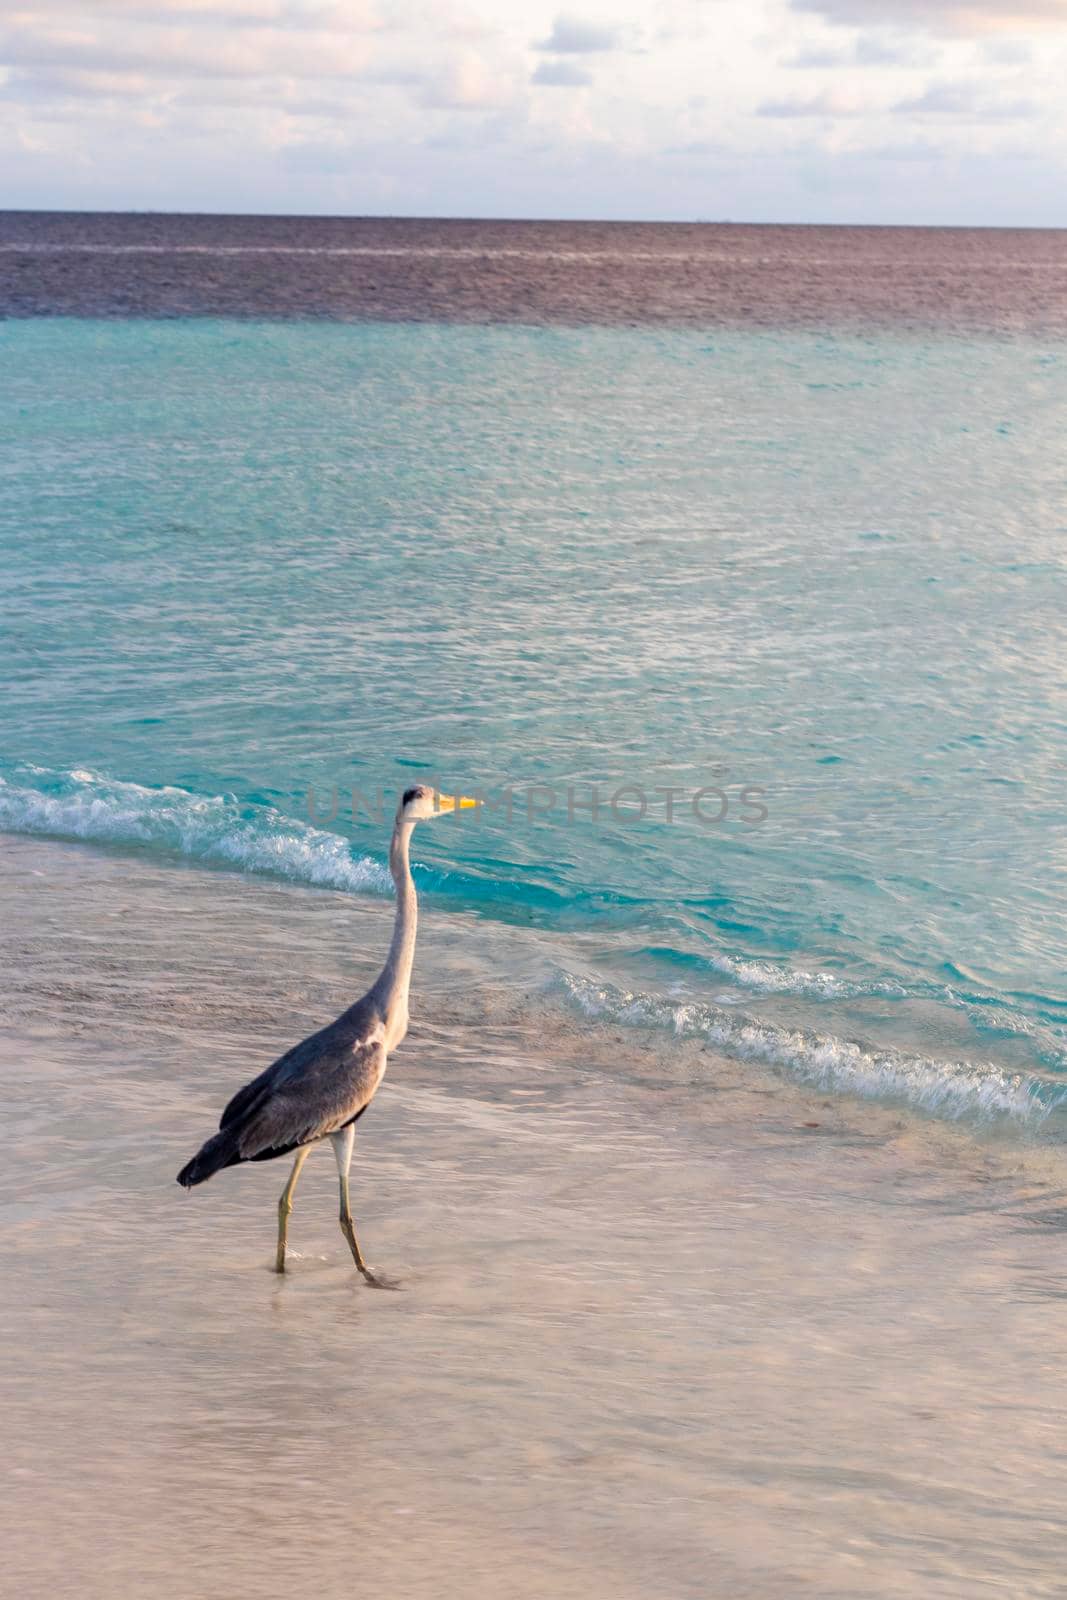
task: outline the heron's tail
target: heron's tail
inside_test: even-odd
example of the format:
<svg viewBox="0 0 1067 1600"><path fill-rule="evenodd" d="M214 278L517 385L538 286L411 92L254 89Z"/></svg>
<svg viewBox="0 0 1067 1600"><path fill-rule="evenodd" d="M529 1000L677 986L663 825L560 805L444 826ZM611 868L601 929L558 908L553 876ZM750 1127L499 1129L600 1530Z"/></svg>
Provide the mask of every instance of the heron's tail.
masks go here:
<svg viewBox="0 0 1067 1600"><path fill-rule="evenodd" d="M177 1175L177 1182L184 1187L189 1188L205 1181L223 1168L239 1163L243 1159L239 1151L238 1130L231 1126L222 1130L207 1140L198 1153Z"/></svg>

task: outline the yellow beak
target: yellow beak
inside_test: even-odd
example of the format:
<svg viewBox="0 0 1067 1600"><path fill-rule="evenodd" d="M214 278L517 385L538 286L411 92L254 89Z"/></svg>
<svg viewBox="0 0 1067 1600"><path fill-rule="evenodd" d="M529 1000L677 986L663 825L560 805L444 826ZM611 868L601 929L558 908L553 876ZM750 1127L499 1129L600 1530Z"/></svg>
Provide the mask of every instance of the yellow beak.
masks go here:
<svg viewBox="0 0 1067 1600"><path fill-rule="evenodd" d="M455 797L438 792L437 797L437 808L439 812L447 812L459 809L477 807L481 802L477 799L463 796Z"/></svg>

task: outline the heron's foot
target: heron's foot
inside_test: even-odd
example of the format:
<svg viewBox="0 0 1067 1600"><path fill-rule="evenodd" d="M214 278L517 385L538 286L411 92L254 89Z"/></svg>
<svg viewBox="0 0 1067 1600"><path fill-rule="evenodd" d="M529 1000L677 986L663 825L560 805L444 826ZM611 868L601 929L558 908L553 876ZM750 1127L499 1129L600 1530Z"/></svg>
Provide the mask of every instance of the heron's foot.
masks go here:
<svg viewBox="0 0 1067 1600"><path fill-rule="evenodd" d="M275 1268L276 1274L284 1275L286 1271L286 1256L284 1248L280 1248L276 1257Z"/></svg>
<svg viewBox="0 0 1067 1600"><path fill-rule="evenodd" d="M373 1272L364 1264L359 1269L368 1286L380 1289L395 1291L401 1289L401 1284L397 1281Z"/></svg>
<svg viewBox="0 0 1067 1600"><path fill-rule="evenodd" d="M366 1263L361 1251L356 1237L354 1224L346 1205L340 1216L340 1226L349 1246L354 1264L369 1286L394 1290L398 1285L373 1273ZM347 1194L343 1197L347 1200Z"/></svg>

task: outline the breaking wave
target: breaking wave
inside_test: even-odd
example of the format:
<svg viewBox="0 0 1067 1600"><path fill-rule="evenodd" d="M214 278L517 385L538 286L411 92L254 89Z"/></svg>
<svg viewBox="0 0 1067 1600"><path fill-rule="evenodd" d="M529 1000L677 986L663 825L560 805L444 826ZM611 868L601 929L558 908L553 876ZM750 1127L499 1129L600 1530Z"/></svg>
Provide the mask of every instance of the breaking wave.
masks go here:
<svg viewBox="0 0 1067 1600"><path fill-rule="evenodd" d="M156 847L176 851L200 861L275 874L310 885L369 893L392 893L392 885L386 868L371 857L356 855L347 840L284 815L270 806L244 804L231 795L202 796L175 786L151 787L105 778L84 769L59 772L29 766L20 770L33 784L21 785L0 778L0 829L107 843Z"/></svg>
<svg viewBox="0 0 1067 1600"><path fill-rule="evenodd" d="M788 968L764 961L738 958L723 953L707 958L708 967L738 985L761 993L792 994L808 999L838 1000L874 996L889 998L907 998L908 991L903 984L890 981L853 981L829 972Z"/></svg>
<svg viewBox="0 0 1067 1600"><path fill-rule="evenodd" d="M956 1062L869 1045L799 1029L788 1029L710 1004L628 991L568 973L557 980L569 1005L585 1017L617 1026L669 1031L676 1037L700 1040L734 1058L758 1061L820 1089L901 1102L926 1112L951 1119L1006 1117L1035 1124L1041 1122L1067 1097L1067 1092L1020 1073L1010 1073L992 1063Z"/></svg>

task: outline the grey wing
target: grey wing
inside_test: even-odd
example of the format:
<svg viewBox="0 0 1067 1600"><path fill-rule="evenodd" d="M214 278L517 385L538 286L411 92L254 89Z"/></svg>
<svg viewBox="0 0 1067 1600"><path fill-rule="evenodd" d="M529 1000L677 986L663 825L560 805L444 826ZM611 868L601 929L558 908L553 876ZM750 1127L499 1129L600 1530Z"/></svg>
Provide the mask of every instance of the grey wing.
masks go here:
<svg viewBox="0 0 1067 1600"><path fill-rule="evenodd" d="M236 1095L224 1113L223 1127L234 1127L241 1160L265 1160L335 1132L359 1115L373 1097L387 1065L383 1030L379 1029L367 1039L331 1036L333 1029L304 1042Z"/></svg>
<svg viewBox="0 0 1067 1600"><path fill-rule="evenodd" d="M269 1095L279 1069L283 1068L293 1052L289 1052L262 1072L237 1092L226 1105L220 1118L219 1127L220 1131L226 1129L238 1121Z"/></svg>
<svg viewBox="0 0 1067 1600"><path fill-rule="evenodd" d="M326 1056L335 1053L342 1042L351 1047L353 1041L369 1043L380 1030L380 1018L364 999L335 1021L292 1047L237 1092L225 1106L218 1126L222 1131L252 1113L255 1108L265 1102L272 1091L297 1078Z"/></svg>

